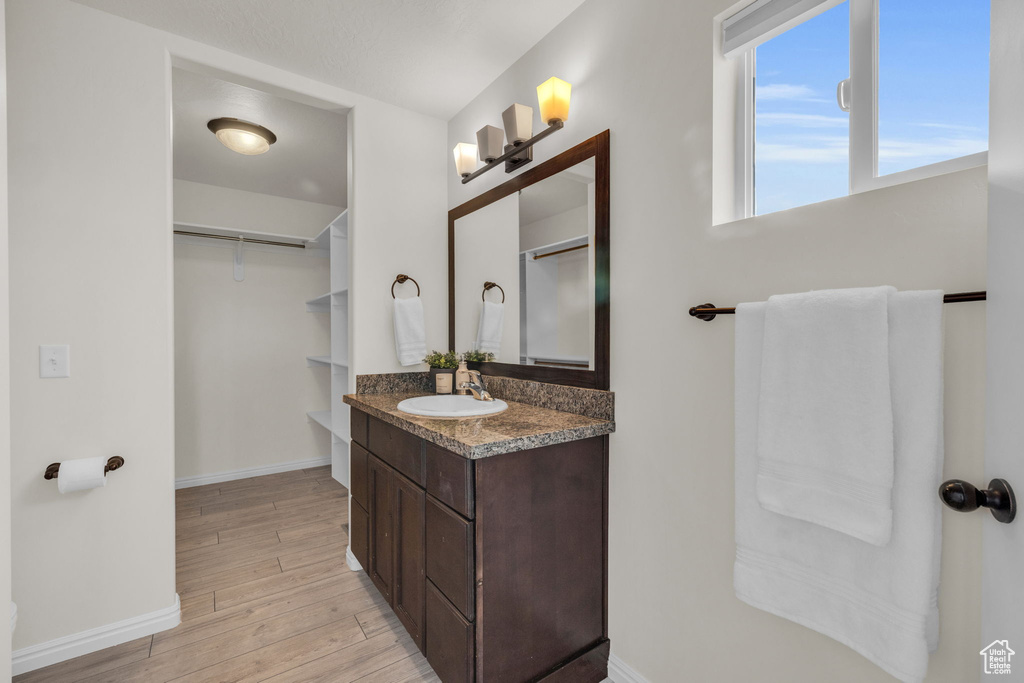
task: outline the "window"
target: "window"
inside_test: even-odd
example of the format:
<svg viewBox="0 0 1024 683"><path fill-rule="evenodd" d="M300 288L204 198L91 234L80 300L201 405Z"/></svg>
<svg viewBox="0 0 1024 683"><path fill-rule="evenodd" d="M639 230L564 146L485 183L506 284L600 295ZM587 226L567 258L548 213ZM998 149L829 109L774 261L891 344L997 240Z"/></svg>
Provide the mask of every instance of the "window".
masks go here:
<svg viewBox="0 0 1024 683"><path fill-rule="evenodd" d="M982 164L986 161L988 110L989 3L982 0L758 0L722 22L722 46L726 57L742 60L738 119L737 183L740 194L736 212L742 216L758 215Z"/></svg>

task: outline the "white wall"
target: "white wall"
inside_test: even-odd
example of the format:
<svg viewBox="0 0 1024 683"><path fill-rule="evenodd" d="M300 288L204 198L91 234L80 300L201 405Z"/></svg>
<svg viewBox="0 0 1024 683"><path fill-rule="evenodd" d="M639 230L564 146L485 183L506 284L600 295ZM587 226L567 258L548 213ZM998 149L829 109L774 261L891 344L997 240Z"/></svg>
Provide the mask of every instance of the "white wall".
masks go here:
<svg viewBox="0 0 1024 683"><path fill-rule="evenodd" d="M475 348L482 305L483 282L492 281L503 287L505 303L500 352L496 354L496 361L517 364L520 358L519 227L519 201L517 195L510 195L470 215L456 220L456 334L456 352L461 353ZM500 302L502 297L500 290L493 289L486 295L489 302Z"/></svg>
<svg viewBox="0 0 1024 683"><path fill-rule="evenodd" d="M559 242L587 235L589 208L586 204L520 227L519 232L519 251L525 251L535 249Z"/></svg>
<svg viewBox="0 0 1024 683"><path fill-rule="evenodd" d="M165 48L126 25L66 2L14 0L8 6L10 176L11 309L12 466L13 530L13 592L20 609L14 649L173 606L175 601L173 483L174 434L169 179L169 107ZM71 457L123 455L126 467L110 476L107 488L63 496L41 474L49 463ZM38 344L64 344L71 344L71 378L55 380L38 379Z"/></svg>
<svg viewBox="0 0 1024 683"><path fill-rule="evenodd" d="M414 277L420 285L425 315L427 348L445 349L448 345L447 322L447 219L445 183L446 160L451 156L445 145L445 122L380 103L375 109L357 108L348 114L353 131L350 216L354 229L350 230L350 288L351 353L350 390L355 391L355 375L426 370L426 365L403 367L398 363L395 351L391 286L399 272Z"/></svg>
<svg viewBox="0 0 1024 683"><path fill-rule="evenodd" d="M9 316L8 203L6 43L5 18L5 0L0 0L0 614L11 599L11 560L10 411ZM0 681L7 681L11 675L11 637L9 621L0 619Z"/></svg>
<svg viewBox="0 0 1024 683"><path fill-rule="evenodd" d="M778 293L887 283L903 288L983 289L985 279L986 171L977 169L720 226L712 227L711 160L713 75L712 18L732 5L732 0L704 0L682 3L589 0L449 122L449 149L485 124L495 124L510 102L535 103L535 86L555 74L573 84L573 102L566 128L537 145L534 165L607 128L611 129L611 387L616 393L618 430L611 438L610 581L610 634L613 652L651 681L819 681L880 682L892 679L851 650L815 632L742 604L733 595L733 319L724 317L708 324L688 317L687 307L709 301L725 306ZM980 531L984 516L946 513L940 603L943 619L940 649L931 659L929 680L965 683L979 678ZM981 480L985 304L956 304L946 309L946 475ZM463 186L448 161L448 202L453 207L509 178L495 171Z"/></svg>
<svg viewBox="0 0 1024 683"><path fill-rule="evenodd" d="M344 207L304 201L183 180L177 179L173 180L174 201L174 221L210 226L313 238L340 214Z"/></svg>
<svg viewBox="0 0 1024 683"><path fill-rule="evenodd" d="M349 190L355 250L353 307L366 341L357 345L355 372L395 370L388 288L399 270L416 276L426 289L434 343L445 338L446 284L444 267L428 273L425 266L445 258L445 123L63 0L14 0L8 4L10 115L12 349L12 452L14 593L21 613L14 648L31 646L172 606L174 599L174 452L170 112L170 61L322 107L354 107L350 122L353 156ZM59 496L53 483L41 479L46 464L67 456L122 453L127 462L105 489L74 496ZM71 379L42 381L37 378L37 346L43 343L71 343L73 360Z"/></svg>
<svg viewBox="0 0 1024 683"><path fill-rule="evenodd" d="M330 437L326 430L306 418L305 411L330 409L330 367L306 367L305 356L330 354L329 318L326 314L309 314L303 302L329 290L329 261L296 249L245 248L245 280L237 283L233 277L233 248L217 242L188 243L180 238L175 245L175 416L176 478L180 479L325 457L330 454Z"/></svg>
<svg viewBox="0 0 1024 683"><path fill-rule="evenodd" d="M1021 341L1024 330L1024 269L1024 232L1021 228L1021 216L1024 211L1024 137L1021 133L1021 112L1024 107L1024 94L1020 88L1024 73L1024 6L1015 0L992 0L992 71L990 112L989 195L988 351L985 476L968 482L986 486L990 478L1004 478L1016 487L1019 502L1024 486L1024 460L1021 456L1021 445L1024 441L1021 389L1024 378L1024 360L1021 356ZM1008 639L1011 647L1024 642L1024 616L1020 607L1024 601L1024 589L1019 580L1019 569L1024 563L1024 526L1019 515L1011 525L997 524L991 519L984 519L983 626L978 642L978 650L997 639ZM1018 663L1023 657L1019 653L1012 663L1016 674L1012 680L1024 680L1024 666Z"/></svg>

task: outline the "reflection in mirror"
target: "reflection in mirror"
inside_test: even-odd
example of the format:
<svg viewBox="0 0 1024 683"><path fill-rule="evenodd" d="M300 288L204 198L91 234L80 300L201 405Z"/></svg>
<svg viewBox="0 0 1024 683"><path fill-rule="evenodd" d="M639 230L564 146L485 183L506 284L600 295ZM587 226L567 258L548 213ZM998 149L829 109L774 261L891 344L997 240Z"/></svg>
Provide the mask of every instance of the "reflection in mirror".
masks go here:
<svg viewBox="0 0 1024 683"><path fill-rule="evenodd" d="M595 163L593 157L455 220L455 339L458 352L471 349L494 352L497 362L585 369L594 368L595 292L594 242L595 222ZM486 282L494 282L499 286L484 290Z"/></svg>

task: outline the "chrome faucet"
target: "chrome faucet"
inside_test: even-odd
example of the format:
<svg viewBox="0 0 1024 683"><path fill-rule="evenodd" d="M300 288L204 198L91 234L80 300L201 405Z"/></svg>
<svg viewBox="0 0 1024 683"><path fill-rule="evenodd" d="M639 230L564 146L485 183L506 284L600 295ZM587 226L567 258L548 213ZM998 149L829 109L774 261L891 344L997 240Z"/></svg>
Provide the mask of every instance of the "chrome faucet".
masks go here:
<svg viewBox="0 0 1024 683"><path fill-rule="evenodd" d="M476 400L487 401L493 401L493 398L486 389L481 373L475 370L469 370L471 381L461 383L458 388L463 389L468 389Z"/></svg>

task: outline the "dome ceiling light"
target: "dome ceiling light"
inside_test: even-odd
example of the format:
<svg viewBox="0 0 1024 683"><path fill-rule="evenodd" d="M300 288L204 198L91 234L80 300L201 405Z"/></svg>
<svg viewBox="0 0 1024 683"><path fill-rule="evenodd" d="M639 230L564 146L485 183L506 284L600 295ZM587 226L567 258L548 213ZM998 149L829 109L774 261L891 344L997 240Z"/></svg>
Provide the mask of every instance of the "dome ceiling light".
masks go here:
<svg viewBox="0 0 1024 683"><path fill-rule="evenodd" d="M265 153L277 140L276 135L268 129L262 126L231 117L222 117L208 121L207 126L222 144L233 151L245 155L256 155Z"/></svg>

